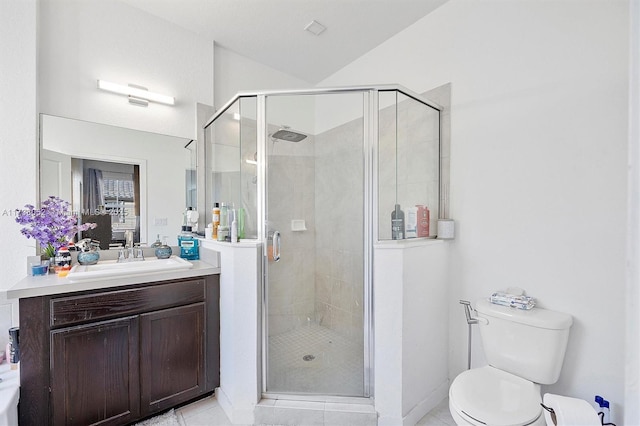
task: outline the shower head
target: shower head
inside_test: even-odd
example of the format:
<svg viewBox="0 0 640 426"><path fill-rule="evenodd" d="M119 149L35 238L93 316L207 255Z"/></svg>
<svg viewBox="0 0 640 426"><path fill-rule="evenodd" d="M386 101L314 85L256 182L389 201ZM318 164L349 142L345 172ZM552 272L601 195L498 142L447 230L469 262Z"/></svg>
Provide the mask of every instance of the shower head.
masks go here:
<svg viewBox="0 0 640 426"><path fill-rule="evenodd" d="M285 128L282 128L271 135L272 138L291 142L300 142L308 136L303 134L292 131Z"/></svg>

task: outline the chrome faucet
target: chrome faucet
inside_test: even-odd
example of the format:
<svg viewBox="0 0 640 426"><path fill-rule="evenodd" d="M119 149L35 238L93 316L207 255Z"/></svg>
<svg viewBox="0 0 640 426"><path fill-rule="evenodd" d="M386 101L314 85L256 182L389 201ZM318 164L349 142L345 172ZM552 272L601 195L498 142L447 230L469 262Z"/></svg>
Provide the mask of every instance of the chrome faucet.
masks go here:
<svg viewBox="0 0 640 426"><path fill-rule="evenodd" d="M129 262L134 261L145 261L144 255L143 248L139 247L120 248L118 255L117 263Z"/></svg>
<svg viewBox="0 0 640 426"><path fill-rule="evenodd" d="M128 248L132 248L134 244L133 243L133 231L131 230L127 230L124 232L125 238L125 247Z"/></svg>

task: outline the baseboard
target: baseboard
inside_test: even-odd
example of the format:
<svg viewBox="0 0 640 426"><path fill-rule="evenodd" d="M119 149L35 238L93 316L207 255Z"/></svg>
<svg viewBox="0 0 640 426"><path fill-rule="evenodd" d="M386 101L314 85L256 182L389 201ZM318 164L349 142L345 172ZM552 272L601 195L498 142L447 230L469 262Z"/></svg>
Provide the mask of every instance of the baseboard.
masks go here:
<svg viewBox="0 0 640 426"><path fill-rule="evenodd" d="M402 422L402 426L412 426L418 423L418 421L426 415L448 396L449 382L447 379L446 381L442 383L426 398L420 402L403 417Z"/></svg>
<svg viewBox="0 0 640 426"><path fill-rule="evenodd" d="M234 407L229 398L222 388L216 388L215 392L216 398L220 406L230 420L232 424L249 425L254 424L254 407L249 407L246 409L241 409Z"/></svg>

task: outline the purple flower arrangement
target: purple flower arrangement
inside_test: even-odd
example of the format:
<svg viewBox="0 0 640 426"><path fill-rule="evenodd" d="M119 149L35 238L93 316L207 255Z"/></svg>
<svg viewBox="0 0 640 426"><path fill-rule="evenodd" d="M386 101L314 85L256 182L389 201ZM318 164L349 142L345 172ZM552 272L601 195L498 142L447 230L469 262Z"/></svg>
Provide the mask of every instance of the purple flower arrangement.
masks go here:
<svg viewBox="0 0 640 426"><path fill-rule="evenodd" d="M70 210L70 203L58 197L51 196L41 203L40 209L36 209L33 205L25 205L24 209L17 212L16 218L16 222L26 226L21 229L21 233L28 238L33 238L39 243L42 248L43 254L53 259L57 250L61 247L67 245L78 232L96 228L96 223L87 223L78 225L78 218Z"/></svg>

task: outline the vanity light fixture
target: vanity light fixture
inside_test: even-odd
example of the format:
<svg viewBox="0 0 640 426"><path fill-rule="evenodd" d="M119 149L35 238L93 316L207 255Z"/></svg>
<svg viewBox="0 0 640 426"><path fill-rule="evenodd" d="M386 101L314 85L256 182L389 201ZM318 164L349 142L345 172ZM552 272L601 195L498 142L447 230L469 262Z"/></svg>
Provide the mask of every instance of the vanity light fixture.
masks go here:
<svg viewBox="0 0 640 426"><path fill-rule="evenodd" d="M147 89L141 86L128 84L127 86L102 80L98 80L98 88L104 90L129 96L129 102L138 105L147 106L149 101L170 105L175 105L175 98L170 96L160 94L148 91Z"/></svg>

